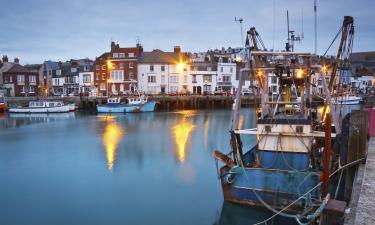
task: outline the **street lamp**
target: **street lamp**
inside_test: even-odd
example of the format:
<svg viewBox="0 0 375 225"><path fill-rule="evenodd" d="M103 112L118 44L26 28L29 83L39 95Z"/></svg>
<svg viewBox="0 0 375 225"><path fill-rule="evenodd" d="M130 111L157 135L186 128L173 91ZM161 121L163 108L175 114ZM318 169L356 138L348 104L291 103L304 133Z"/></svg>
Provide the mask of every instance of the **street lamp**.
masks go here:
<svg viewBox="0 0 375 225"><path fill-rule="evenodd" d="M107 96L108 98L109 90L108 91L109 88L109 84L111 81L109 78L107 81Z"/></svg>

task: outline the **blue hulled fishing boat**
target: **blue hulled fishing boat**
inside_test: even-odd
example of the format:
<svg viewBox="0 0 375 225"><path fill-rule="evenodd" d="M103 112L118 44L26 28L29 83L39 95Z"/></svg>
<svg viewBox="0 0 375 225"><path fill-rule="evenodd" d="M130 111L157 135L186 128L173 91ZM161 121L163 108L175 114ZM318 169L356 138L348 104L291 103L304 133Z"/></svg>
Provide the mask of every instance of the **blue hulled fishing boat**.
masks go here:
<svg viewBox="0 0 375 225"><path fill-rule="evenodd" d="M143 96L137 96L139 97L129 98L127 99L127 103L123 102L121 102L121 99L117 97L118 98L108 98L106 104L98 105L97 106L97 112L100 113L124 113L145 112L151 112L155 110L156 102L154 101L148 101L148 99Z"/></svg>
<svg viewBox="0 0 375 225"><path fill-rule="evenodd" d="M317 219L330 200L329 187L337 187L330 180L337 172L330 173L340 167L337 158L330 159L331 155L332 141L341 131L340 127L341 123L334 114L323 114L325 122L318 122L317 118L316 109L311 107L312 97L312 77L316 76L323 81L327 101L325 107L334 107L334 103L330 98L331 86L325 84L324 69L311 53L293 53L294 36L288 38L286 51L278 52L270 52L259 48L259 41L263 45L255 28L251 28L247 33L246 47L242 53L246 63L245 67L241 69L240 73L236 99L233 106L232 125L230 132L231 151L225 154L215 150L214 156L217 161L221 161L224 165L220 168L218 167L224 199L226 201L253 206L265 207L273 212L275 216L279 215L294 218L301 224L309 224ZM259 93L261 100L260 106L257 111L257 124L255 128L243 129L238 129L240 106L241 108L241 92L243 80L248 75L259 88ZM241 140L244 135L256 135L256 142L254 146L249 146L246 152ZM345 17L343 29L351 29L353 22L352 17ZM277 84L278 92L277 96L270 98L271 86ZM331 118L335 121L336 133L333 133ZM335 72L337 67L333 67Z"/></svg>

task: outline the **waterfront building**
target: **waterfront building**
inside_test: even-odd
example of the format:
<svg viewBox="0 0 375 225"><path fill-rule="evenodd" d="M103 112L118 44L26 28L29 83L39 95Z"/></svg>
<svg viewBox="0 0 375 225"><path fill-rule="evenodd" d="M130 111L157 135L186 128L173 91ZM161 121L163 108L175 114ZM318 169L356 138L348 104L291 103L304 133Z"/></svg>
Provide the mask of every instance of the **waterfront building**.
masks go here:
<svg viewBox="0 0 375 225"><path fill-rule="evenodd" d="M194 94L213 94L214 92L217 88L217 65L216 63L208 62L192 62L190 65L190 69L191 83L189 86L189 91Z"/></svg>
<svg viewBox="0 0 375 225"><path fill-rule="evenodd" d="M57 75L56 74L56 70L60 69L59 68L59 63L54 61L48 60L49 61L44 61L42 68L43 72L43 82L42 80L40 81L44 83L43 84L46 90L45 91L48 95L53 93L52 82L53 84L53 74Z"/></svg>
<svg viewBox="0 0 375 225"><path fill-rule="evenodd" d="M238 85L238 79L236 79L236 64L232 59L230 56L220 55L222 56L217 56L217 89L229 92L233 94L236 92Z"/></svg>
<svg viewBox="0 0 375 225"><path fill-rule="evenodd" d="M3 80L3 73L10 69L13 65L14 64L13 62L9 62L8 59L7 55L3 55L2 60L1 66L0 69L0 89L4 89Z"/></svg>
<svg viewBox="0 0 375 225"><path fill-rule="evenodd" d="M159 50L154 50L151 52L142 52L138 66L138 85L140 90L148 94L185 94L189 93L189 86L191 77L189 75L190 70L189 63L189 59L187 55L181 52L181 48L179 46L175 46L173 52L166 52Z"/></svg>
<svg viewBox="0 0 375 225"><path fill-rule="evenodd" d="M3 72L3 81L4 87L6 91L7 96L13 97L32 96L38 96L39 77L39 73L28 69L24 66L20 65L18 59L16 59L14 64L7 70Z"/></svg>
<svg viewBox="0 0 375 225"><path fill-rule="evenodd" d="M106 52L101 55L95 59L93 67L95 81L94 82L98 95L102 96L122 94L130 93L135 91L137 87L138 61L140 54L143 50L141 45L137 44L137 46L133 47L123 48L114 42L111 42L111 48L110 52Z"/></svg>

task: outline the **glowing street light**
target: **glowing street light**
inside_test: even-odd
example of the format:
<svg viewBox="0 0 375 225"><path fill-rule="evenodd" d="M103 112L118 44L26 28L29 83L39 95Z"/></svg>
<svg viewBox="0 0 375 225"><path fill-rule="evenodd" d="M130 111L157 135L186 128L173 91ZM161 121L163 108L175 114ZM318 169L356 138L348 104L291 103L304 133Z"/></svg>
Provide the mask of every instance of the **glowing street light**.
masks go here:
<svg viewBox="0 0 375 225"><path fill-rule="evenodd" d="M298 78L299 79L304 77L304 73L303 69L298 69L296 76L296 78Z"/></svg>
<svg viewBox="0 0 375 225"><path fill-rule="evenodd" d="M179 72L185 71L184 70L184 69L186 65L184 62L181 61L177 64L177 68Z"/></svg>
<svg viewBox="0 0 375 225"><path fill-rule="evenodd" d="M323 65L322 70L324 74L326 74L328 70L328 66L327 65Z"/></svg>
<svg viewBox="0 0 375 225"><path fill-rule="evenodd" d="M243 61L242 60L241 56L236 56L235 61L239 63Z"/></svg>

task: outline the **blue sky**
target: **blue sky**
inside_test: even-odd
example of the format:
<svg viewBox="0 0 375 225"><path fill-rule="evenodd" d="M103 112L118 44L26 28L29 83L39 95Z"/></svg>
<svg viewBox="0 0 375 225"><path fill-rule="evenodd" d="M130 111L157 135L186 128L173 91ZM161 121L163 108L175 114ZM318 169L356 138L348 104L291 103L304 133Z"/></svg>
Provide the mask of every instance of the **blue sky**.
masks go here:
<svg viewBox="0 0 375 225"><path fill-rule="evenodd" d="M236 47L241 45L240 27L234 21L234 17L242 17L244 21L244 33L250 26L255 26L262 38L267 48L283 49L286 38L286 10L289 10L291 28L298 34L302 34L302 8L303 12L304 41L296 44L296 50L314 52L314 25L313 0L237 0L233 1L213 0L191 0L187 1L169 0L150 1L144 0L68 0L61 1L49 0L15 0L9 1L1 0L0 19L1 23L0 40L0 55L7 54L9 58L20 57L21 64L30 63L40 63L46 60L67 60L71 58L95 57L109 50L111 38L122 46L135 46L138 36L146 51L157 49L171 51L174 45L180 45L183 51L202 51L223 47ZM323 53L335 35L340 26L345 15L350 15L354 17L356 31L354 42L354 51L366 51L375 50L375 0L318 0L318 53ZM331 54L338 48L336 43ZM275 27L274 24L274 3L275 7Z"/></svg>

